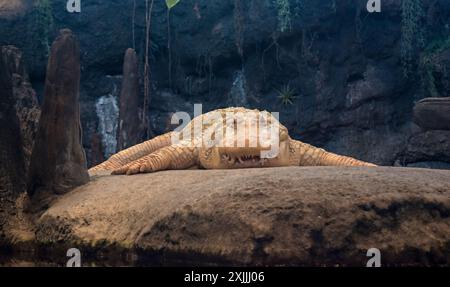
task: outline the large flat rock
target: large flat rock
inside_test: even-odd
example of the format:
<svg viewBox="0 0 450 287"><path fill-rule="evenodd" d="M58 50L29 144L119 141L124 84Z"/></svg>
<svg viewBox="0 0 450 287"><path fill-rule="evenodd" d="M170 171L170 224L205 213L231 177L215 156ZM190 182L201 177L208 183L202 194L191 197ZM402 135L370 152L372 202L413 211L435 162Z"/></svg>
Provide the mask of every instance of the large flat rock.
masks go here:
<svg viewBox="0 0 450 287"><path fill-rule="evenodd" d="M423 99L416 104L414 108L414 114L413 119L415 123L425 130L450 130L450 97L442 97L440 98L427 98Z"/></svg>
<svg viewBox="0 0 450 287"><path fill-rule="evenodd" d="M197 170L169 171L152 174L131 176L117 176L101 175L93 177L91 182L60 198L40 219L37 234L38 241L46 243L74 243L87 245L118 246L138 250L146 254L163 254L163 258L185 263L206 264L247 265L342 265L365 266L367 249L375 247L381 250L383 265L450 265L450 171L401 168L290 167L286 168L233 170Z"/></svg>

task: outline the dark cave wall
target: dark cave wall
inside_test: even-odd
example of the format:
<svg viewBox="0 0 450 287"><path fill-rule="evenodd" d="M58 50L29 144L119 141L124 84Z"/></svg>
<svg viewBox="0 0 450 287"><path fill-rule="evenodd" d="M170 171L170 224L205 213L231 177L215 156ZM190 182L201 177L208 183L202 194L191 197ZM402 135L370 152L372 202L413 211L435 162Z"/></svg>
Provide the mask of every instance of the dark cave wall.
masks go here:
<svg viewBox="0 0 450 287"><path fill-rule="evenodd" d="M25 176L25 166L24 157L22 149L18 148L22 146L22 141L19 120L16 113L14 93L14 88L12 83L13 73L12 65L8 54L4 49L0 49L0 135L1 133L0 142L0 246L4 241L6 236L6 229L8 225L8 220L16 214L15 207L16 201L20 194L24 192L25 188L24 180Z"/></svg>
<svg viewBox="0 0 450 287"><path fill-rule="evenodd" d="M331 1L292 1L292 29L283 33L279 31L277 10L272 0L183 0L172 11L170 19L172 64L171 69L172 80L169 84L167 15L164 1L155 1L152 25L151 71L152 90L150 107L151 129L154 135L170 129L169 121L171 113L181 110L193 112L193 103L202 103L205 111L224 106L244 105L248 107L280 112L281 120L289 129L293 137L337 152L380 164L391 165L400 157L413 129L411 123L413 102L429 95L417 79L404 77L400 57L401 21L401 0L383 1L382 13L369 15L365 9L366 1L353 0ZM98 145L99 125L96 107L99 98L111 94L116 97L120 76L122 72L122 61L125 50L133 46L132 27L133 1L99 0L82 0L82 11L79 15L66 13L64 0L54 0L52 6L54 21L54 31L63 27L71 28L80 40L82 64L81 95L81 112L84 134L84 145L90 160L106 148ZM450 4L448 0L424 1L426 14L424 18L428 39L449 35ZM0 44L14 44L24 49L28 13L13 20L0 20ZM141 63L143 62L145 1L137 1L135 24L135 46ZM30 66L33 83L39 93L44 77L45 65ZM277 91L288 87L296 92L293 104L283 105ZM438 93L442 96L449 96L445 75L438 74ZM298 10L294 10L296 2L304 5Z"/></svg>

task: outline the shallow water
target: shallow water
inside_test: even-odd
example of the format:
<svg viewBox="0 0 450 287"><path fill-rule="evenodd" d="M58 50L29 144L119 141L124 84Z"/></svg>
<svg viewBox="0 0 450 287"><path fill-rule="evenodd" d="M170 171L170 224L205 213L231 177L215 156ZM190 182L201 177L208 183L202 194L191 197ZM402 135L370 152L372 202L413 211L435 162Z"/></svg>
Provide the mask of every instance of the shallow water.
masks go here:
<svg viewBox="0 0 450 287"><path fill-rule="evenodd" d="M81 250L81 267L165 267L173 266L177 267L200 266L234 266L234 264L215 257L207 257L191 253L187 254L168 254L156 252L145 252L133 249L127 250L119 249L112 247L92 250L91 246ZM6 251L0 251L0 267L66 267L69 261L72 257L67 256L67 247L56 245L52 247L29 247L16 251L6 249Z"/></svg>

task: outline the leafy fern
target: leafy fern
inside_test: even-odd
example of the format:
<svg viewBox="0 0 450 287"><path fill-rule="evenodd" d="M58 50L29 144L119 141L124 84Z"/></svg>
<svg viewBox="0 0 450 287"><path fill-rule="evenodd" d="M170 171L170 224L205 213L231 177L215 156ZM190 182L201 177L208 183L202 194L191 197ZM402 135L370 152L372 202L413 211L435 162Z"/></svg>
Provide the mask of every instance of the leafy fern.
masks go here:
<svg viewBox="0 0 450 287"><path fill-rule="evenodd" d="M290 87L290 85L288 84L284 86L279 90L276 90L278 94L278 98L281 102L282 104L286 106L289 105L293 105L296 98L297 98L296 94L297 94L295 89Z"/></svg>

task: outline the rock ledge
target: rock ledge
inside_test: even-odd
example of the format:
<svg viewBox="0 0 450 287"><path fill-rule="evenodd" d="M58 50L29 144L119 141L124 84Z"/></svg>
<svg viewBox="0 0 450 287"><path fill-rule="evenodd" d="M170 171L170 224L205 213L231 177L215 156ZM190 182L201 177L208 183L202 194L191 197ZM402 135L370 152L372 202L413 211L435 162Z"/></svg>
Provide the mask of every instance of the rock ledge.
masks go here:
<svg viewBox="0 0 450 287"><path fill-rule="evenodd" d="M150 254L165 254L175 260L200 264L252 265L324 265L365 266L367 249L374 247L381 249L383 265L450 265L450 171L406 168L383 168L290 167L286 168L235 170L199 170L171 171L129 177L100 175L94 176L91 182L60 198L40 219L37 231L37 240L42 243L74 243L92 246L101 245L121 246Z"/></svg>

